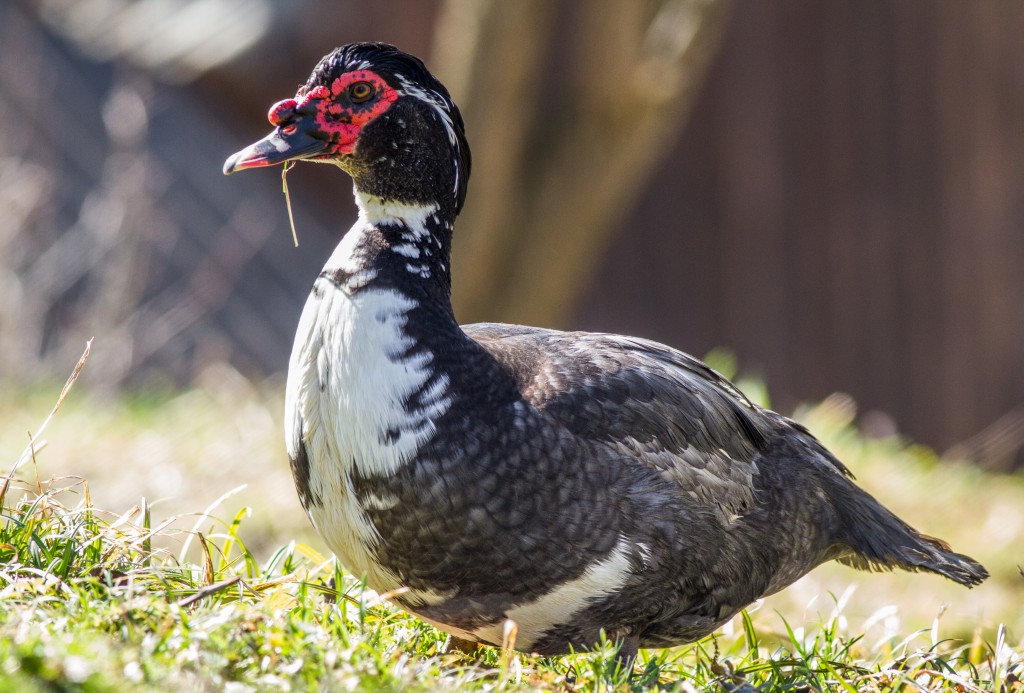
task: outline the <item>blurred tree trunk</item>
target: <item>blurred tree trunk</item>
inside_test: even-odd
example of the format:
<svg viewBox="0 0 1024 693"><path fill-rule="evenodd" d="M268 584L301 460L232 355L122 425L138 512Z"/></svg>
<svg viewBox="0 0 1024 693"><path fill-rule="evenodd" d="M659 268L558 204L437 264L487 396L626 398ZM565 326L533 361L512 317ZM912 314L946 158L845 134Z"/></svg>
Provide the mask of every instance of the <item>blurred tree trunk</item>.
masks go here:
<svg viewBox="0 0 1024 693"><path fill-rule="evenodd" d="M726 22L726 0L615 0L582 4L551 0L522 0L514 3L477 0L446 0L438 23L432 64L461 107L475 157L470 197L459 221L453 261L455 310L461 321L495 320L559 326L569 317L606 247L610 234L681 131L702 78L715 53ZM572 22L573 32L558 31L561 22ZM554 73L554 64L564 66L565 74Z"/></svg>

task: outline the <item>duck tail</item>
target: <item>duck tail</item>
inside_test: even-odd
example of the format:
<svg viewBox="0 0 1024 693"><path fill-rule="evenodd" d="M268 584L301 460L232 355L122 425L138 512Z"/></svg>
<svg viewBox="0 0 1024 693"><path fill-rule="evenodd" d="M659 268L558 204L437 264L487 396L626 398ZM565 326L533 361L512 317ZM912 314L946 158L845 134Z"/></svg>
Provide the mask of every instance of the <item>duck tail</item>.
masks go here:
<svg viewBox="0 0 1024 693"><path fill-rule="evenodd" d="M842 563L861 570L886 571L897 568L915 572L923 571L936 573L967 587L973 587L984 581L990 573L979 563L968 556L954 552L945 541L920 533L883 506L873 497L846 479L842 479L834 498L841 525L839 531L840 541L851 550L837 559Z"/></svg>

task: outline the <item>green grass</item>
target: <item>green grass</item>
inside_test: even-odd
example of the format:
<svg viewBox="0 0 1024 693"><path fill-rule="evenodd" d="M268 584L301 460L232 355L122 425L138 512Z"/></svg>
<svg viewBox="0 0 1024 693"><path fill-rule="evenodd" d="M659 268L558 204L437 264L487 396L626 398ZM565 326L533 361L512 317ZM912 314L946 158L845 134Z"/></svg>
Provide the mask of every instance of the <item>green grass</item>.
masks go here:
<svg viewBox="0 0 1024 693"><path fill-rule="evenodd" d="M434 690L439 688L495 690L566 687L595 690L625 685L614 674L613 648L566 658L540 658L486 649L476 658L441 654L444 634L388 606L311 548L290 543L260 562L244 545L241 516L172 539L197 545L196 561L150 547L160 530L143 507L115 517L90 506L82 482L64 484L57 479L40 489L13 486L6 491L0 540L0 691L87 690ZM643 653L631 685L635 690L660 686L688 690L717 686L739 690L903 690L1016 690L1024 673L1021 650L1007 645L1003 630L992 643L979 636L966 643L942 638L940 627L900 636L870 647L841 625L841 604L828 619L796 625L777 615L744 614L737 629L684 648Z"/></svg>
<svg viewBox="0 0 1024 693"><path fill-rule="evenodd" d="M563 658L541 658L485 647L474 656L442 653L445 635L384 603L326 557L295 502L278 433L279 386L255 387L222 372L217 387L141 401L106 400L75 391L49 428L49 441L2 491L0 535L0 691L289 690L664 690L913 691L918 690L1019 691L1024 677L1022 539L1024 484L1019 477L991 477L965 465L940 463L930 451L894 440L867 440L853 428L851 403L838 397L800 414L875 492L908 519L987 563L994 576L972 592L927 575L867 575L836 566L825 566L693 646L642 653L629 685L614 675L614 647ZM27 429L43 419L53 402L7 394L0 401L2 459L17 459ZM154 504L139 500L173 485L174 497Z"/></svg>

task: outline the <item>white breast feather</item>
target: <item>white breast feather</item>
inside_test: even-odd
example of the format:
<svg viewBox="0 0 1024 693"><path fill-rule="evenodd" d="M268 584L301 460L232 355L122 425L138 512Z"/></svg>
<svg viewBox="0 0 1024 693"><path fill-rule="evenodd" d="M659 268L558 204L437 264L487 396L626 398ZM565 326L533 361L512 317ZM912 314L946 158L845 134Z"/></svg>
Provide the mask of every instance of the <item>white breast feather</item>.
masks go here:
<svg viewBox="0 0 1024 693"><path fill-rule="evenodd" d="M307 511L315 527L348 571L365 578L369 587L380 592L399 588L398 578L377 564L372 550L380 538L356 499L349 474L355 469L363 476L390 475L407 462L435 431L434 420L448 409L451 400L445 396L447 381L443 377L431 385L421 398L423 406L415 412L406 412L403 402L427 382L433 357L425 352L403 359L399 357L412 343L403 330L408 313L417 303L396 291L367 288L352 295L327 278L321 278L306 304L298 328L289 369L285 407L286 440L289 456L296 457L301 439L306 441L311 495L330 500L321 504L310 503ZM358 273L358 268L350 266L354 252L368 224L363 217L339 245L325 268L329 275L339 268ZM370 503L378 508L394 500L374 497Z"/></svg>

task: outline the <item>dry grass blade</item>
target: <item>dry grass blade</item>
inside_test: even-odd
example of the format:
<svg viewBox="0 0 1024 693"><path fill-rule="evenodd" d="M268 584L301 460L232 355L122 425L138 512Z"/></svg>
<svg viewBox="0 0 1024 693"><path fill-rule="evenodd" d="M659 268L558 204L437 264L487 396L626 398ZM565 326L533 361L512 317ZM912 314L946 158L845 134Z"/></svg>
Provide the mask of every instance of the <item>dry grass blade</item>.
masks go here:
<svg viewBox="0 0 1024 693"><path fill-rule="evenodd" d="M201 532L197 532L204 559L203 568L203 573L204 581L209 585L213 585L214 571L212 557L206 538Z"/></svg>
<svg viewBox="0 0 1024 693"><path fill-rule="evenodd" d="M241 576L235 576L226 580L209 585L199 590L195 593L178 601L177 606L184 608L190 606L205 598L213 595L241 582Z"/></svg>
<svg viewBox="0 0 1024 693"><path fill-rule="evenodd" d="M83 353L66 382L53 408L36 433L30 437L29 444L7 474L0 497L6 491L7 485L17 471L24 463L32 458L36 448L36 444L49 423L57 412L69 393L71 388L79 376L91 351L92 339L88 339Z"/></svg>
<svg viewBox="0 0 1024 693"><path fill-rule="evenodd" d="M518 634L518 625L513 619L506 619L503 625L503 635L501 651L502 651L502 659L504 668L507 669L511 666L515 653L516 642Z"/></svg>
<svg viewBox="0 0 1024 693"><path fill-rule="evenodd" d="M409 592L410 588L406 586L401 586L392 590L376 595L371 595L363 601L364 608L371 608L383 604L388 601ZM357 599L354 603L358 603ZM344 597L346 595L340 595Z"/></svg>
<svg viewBox="0 0 1024 693"><path fill-rule="evenodd" d="M518 633L518 625L513 619L506 619L503 625L503 634L502 649L506 656L510 656L514 651Z"/></svg>
<svg viewBox="0 0 1024 693"><path fill-rule="evenodd" d="M273 579L267 580L253 585L249 588L255 593L259 593L273 587L293 582L299 581L299 577L298 574L293 572Z"/></svg>
<svg viewBox="0 0 1024 693"><path fill-rule="evenodd" d="M400 596L409 592L410 588L406 586L401 586L397 588L380 594L379 593L377 603L382 603Z"/></svg>
<svg viewBox="0 0 1024 693"><path fill-rule="evenodd" d="M282 170L282 190L285 197L287 210L291 229L293 237L294 246L298 247L297 235L287 181L287 174L291 168L295 165L295 161L289 161L284 164Z"/></svg>
<svg viewBox="0 0 1024 693"><path fill-rule="evenodd" d="M179 563L185 563L191 545L192 539L199 531L202 524L206 521L210 520L217 521L213 514L216 508L225 501L246 488L248 484L243 484L234 488L223 494L218 498L203 512L199 514L195 523L182 546L179 557Z"/></svg>

